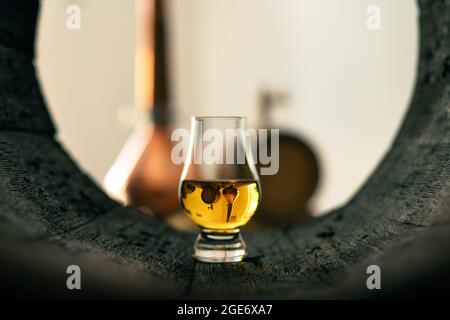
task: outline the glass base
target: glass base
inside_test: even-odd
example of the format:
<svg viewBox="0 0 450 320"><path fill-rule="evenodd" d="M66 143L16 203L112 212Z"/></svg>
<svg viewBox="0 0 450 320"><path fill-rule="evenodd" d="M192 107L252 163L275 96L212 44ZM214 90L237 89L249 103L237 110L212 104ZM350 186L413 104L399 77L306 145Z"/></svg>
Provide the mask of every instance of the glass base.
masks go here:
<svg viewBox="0 0 450 320"><path fill-rule="evenodd" d="M202 230L197 239L194 246L194 258L202 262L217 263L238 262L243 260L247 253L246 250L246 246L240 234L240 230L236 230L219 232L220 231Z"/></svg>

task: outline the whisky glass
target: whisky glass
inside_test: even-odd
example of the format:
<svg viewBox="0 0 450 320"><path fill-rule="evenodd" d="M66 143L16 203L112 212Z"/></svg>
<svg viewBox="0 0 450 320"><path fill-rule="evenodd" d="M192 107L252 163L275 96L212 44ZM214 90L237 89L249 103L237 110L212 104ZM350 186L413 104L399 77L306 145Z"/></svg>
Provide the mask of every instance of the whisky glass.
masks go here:
<svg viewBox="0 0 450 320"><path fill-rule="evenodd" d="M202 229L194 245L194 256L198 261L214 263L239 262L246 256L246 246L240 234L240 228L248 222L254 213L260 200L260 185L250 144L250 140L246 130L246 119L242 117L193 117L191 123L191 131L188 151L180 181L179 197L182 206L193 222Z"/></svg>

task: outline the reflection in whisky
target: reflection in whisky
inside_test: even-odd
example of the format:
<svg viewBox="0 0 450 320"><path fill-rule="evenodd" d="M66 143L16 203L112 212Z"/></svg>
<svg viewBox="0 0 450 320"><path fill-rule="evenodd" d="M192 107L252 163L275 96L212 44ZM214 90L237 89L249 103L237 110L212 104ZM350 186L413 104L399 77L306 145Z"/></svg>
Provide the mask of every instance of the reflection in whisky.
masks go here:
<svg viewBox="0 0 450 320"><path fill-rule="evenodd" d="M203 228L215 230L230 230L238 228L246 224L253 215L258 205L260 196L256 181L235 180L237 181L193 181L187 180L182 182L181 189L181 200L183 207L194 223Z"/></svg>

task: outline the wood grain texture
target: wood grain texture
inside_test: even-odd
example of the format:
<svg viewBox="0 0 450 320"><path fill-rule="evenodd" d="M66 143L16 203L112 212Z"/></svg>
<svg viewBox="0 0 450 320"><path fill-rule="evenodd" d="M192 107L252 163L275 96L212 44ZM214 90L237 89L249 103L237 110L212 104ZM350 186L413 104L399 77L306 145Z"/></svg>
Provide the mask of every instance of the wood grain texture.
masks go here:
<svg viewBox="0 0 450 320"><path fill-rule="evenodd" d="M0 6L0 128L4 130L18 130L54 134L54 129L46 109L35 74L33 63L35 29L39 5L39 1L19 0L13 2L1 0Z"/></svg>
<svg viewBox="0 0 450 320"><path fill-rule="evenodd" d="M123 207L112 201L82 172L52 135L53 129L42 100L30 58L10 54L18 49L0 37L0 220L2 263L0 279L20 294L73 297L108 297L112 296L137 297L285 297L289 298L394 296L398 294L426 294L423 283L435 284L434 293L450 284L446 271L450 266L447 252L450 240L450 0L419 1L421 37L420 60L415 92L408 112L394 144L371 177L348 204L322 217L301 225L244 234L251 254L244 262L224 265L197 263L190 257L194 236L174 230L160 222ZM69 263L80 264L89 282L81 294L65 291L65 271L57 272ZM379 264L383 272L383 291L372 293L365 288L365 268L372 263ZM15 6L15 2L0 0L0 15L15 13L3 8ZM32 278L26 270L27 265L37 266L42 276ZM33 290L23 283L33 281Z"/></svg>

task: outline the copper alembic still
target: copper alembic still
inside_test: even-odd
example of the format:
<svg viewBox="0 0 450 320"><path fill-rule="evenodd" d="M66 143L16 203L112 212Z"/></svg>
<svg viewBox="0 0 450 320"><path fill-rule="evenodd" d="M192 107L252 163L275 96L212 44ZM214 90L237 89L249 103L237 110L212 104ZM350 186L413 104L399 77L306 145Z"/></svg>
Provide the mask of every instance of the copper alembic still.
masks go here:
<svg viewBox="0 0 450 320"><path fill-rule="evenodd" d="M143 115L143 119L139 119L131 135L114 163L105 178L105 187L109 194L127 205L135 208L147 214L162 218L179 208L178 197L178 183L182 168L172 162L170 157L172 146L170 138L171 132L170 93L167 65L165 8L162 0L138 0L137 5L137 38L135 66L136 81L135 98L137 107Z"/></svg>
<svg viewBox="0 0 450 320"><path fill-rule="evenodd" d="M171 84L169 75L168 42L167 31L168 27L166 2L162 0L138 0L138 19L136 57L136 104L145 116L136 124L133 132L105 178L105 187L109 194L127 205L166 221L177 228L194 232L198 228L183 214L178 201L178 189L182 166L174 164L171 160L171 152L173 145L171 138ZM312 216L308 204L317 186L319 178L319 165L314 151L302 137L286 130L280 130L279 170L277 174L261 176L261 185L264 191L264 195L254 217L247 227L251 230L303 222ZM274 128L271 119L271 110L286 101L286 94L266 89L259 92L257 102L260 114L258 128Z"/></svg>

